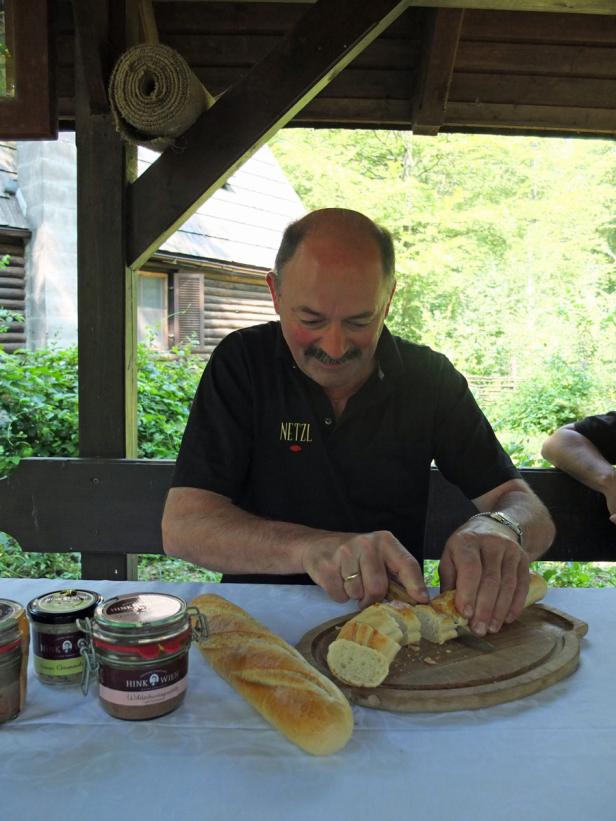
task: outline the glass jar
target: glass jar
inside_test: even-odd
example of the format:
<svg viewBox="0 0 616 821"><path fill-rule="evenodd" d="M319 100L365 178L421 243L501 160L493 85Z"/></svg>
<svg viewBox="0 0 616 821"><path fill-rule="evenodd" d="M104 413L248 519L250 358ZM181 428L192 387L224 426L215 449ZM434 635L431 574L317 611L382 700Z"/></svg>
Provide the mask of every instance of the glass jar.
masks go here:
<svg viewBox="0 0 616 821"><path fill-rule="evenodd" d="M32 625L32 640L35 672L42 683L56 685L72 685L81 683L84 665L81 649L86 641L84 634L76 625L77 618L86 618L92 615L97 605L103 601L103 597L95 592L79 589L66 589L51 592L30 601L27 606L27 612Z"/></svg>
<svg viewBox="0 0 616 821"><path fill-rule="evenodd" d="M184 699L187 687L188 651L193 638L203 639L208 634L204 616L196 608L188 607L184 600L172 595L156 593L132 593L111 598L98 606L92 618L80 624L89 634L89 645L83 650L87 667L82 688L87 692L90 675L98 675L99 697L104 709L112 716L128 720L140 720L159 717L177 708ZM189 618L193 613L198 621L194 631Z"/></svg>
<svg viewBox="0 0 616 821"><path fill-rule="evenodd" d="M13 719L21 712L25 703L27 679L27 667L29 647L29 628L24 609L19 603L6 599L0 599L0 723Z"/></svg>

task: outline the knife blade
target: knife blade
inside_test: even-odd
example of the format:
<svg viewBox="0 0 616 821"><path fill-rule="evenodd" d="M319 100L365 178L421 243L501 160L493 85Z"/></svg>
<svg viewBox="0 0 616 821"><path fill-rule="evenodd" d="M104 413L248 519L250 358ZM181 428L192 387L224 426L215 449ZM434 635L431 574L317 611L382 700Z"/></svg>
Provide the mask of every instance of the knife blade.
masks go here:
<svg viewBox="0 0 616 821"><path fill-rule="evenodd" d="M486 639L483 638L476 635L469 629L467 627L457 626L456 629L458 635L458 639L463 644L473 649L479 650L483 652L491 652L497 648Z"/></svg>
<svg viewBox="0 0 616 821"><path fill-rule="evenodd" d="M468 647L483 652L491 652L495 650L495 646L486 639L475 635L470 629L464 626L457 625L456 629L459 640ZM410 597L403 586L397 581L390 579L388 593L389 597L412 605L417 604Z"/></svg>

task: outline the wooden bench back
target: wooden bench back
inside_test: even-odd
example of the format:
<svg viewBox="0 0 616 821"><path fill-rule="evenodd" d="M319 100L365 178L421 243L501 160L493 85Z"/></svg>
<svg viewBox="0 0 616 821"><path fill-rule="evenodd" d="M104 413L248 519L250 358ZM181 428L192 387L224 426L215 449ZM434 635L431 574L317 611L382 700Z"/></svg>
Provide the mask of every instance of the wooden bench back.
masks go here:
<svg viewBox="0 0 616 821"><path fill-rule="evenodd" d="M82 552L82 578L136 578L137 554L163 552L160 529L162 511L173 468L173 461L74 458L32 458L23 460L11 475L0 480L0 530L14 537L24 551L49 552ZM604 498L557 470L527 469L521 474L548 507L556 523L558 536L546 559L564 561L616 561L616 527L609 522ZM447 536L475 510L471 503L436 470L432 470L424 558L438 559Z"/></svg>

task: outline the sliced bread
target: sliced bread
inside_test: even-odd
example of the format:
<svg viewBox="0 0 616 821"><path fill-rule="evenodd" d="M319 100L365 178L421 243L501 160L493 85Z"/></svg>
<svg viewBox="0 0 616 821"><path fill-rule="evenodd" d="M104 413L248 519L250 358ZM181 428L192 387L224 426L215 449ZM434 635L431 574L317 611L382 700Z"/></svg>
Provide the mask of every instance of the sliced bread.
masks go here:
<svg viewBox="0 0 616 821"><path fill-rule="evenodd" d="M389 609L385 607L383 603L376 603L366 608L353 617L352 621L359 622L365 622L395 642L402 643L403 634L396 619Z"/></svg>
<svg viewBox="0 0 616 821"><path fill-rule="evenodd" d="M421 638L421 623L415 613L413 606L404 602L396 600L386 601L382 604L394 618L402 632L402 637L401 644L406 645L420 642Z"/></svg>
<svg viewBox="0 0 616 821"><path fill-rule="evenodd" d="M400 648L400 644L386 636L366 622L362 622L355 619L352 619L343 625L338 635L338 639L344 639L355 642L361 645L367 646L381 653L390 665Z"/></svg>
<svg viewBox="0 0 616 821"><path fill-rule="evenodd" d="M453 619L448 615L435 610L431 605L415 605L415 612L421 623L421 637L435 644L442 644L451 639L457 638L457 633L456 626Z"/></svg>
<svg viewBox="0 0 616 821"><path fill-rule="evenodd" d="M327 662L330 670L339 680L347 684L360 687L375 687L381 684L387 676L390 664L386 657L380 652L372 648L344 638L339 638L330 644L327 655Z"/></svg>

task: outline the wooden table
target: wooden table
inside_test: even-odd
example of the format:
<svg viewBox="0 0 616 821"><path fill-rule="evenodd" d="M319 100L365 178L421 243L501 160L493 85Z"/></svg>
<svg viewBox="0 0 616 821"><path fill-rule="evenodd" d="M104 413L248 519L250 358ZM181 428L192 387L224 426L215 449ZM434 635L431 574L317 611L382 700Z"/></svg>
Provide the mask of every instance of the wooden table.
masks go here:
<svg viewBox="0 0 616 821"><path fill-rule="evenodd" d="M614 821L616 813L616 589L549 590L545 602L589 623L588 636L582 640L580 669L551 688L518 701L483 709L443 713L396 714L354 706L355 731L346 749L329 758L316 758L303 753L282 737L208 667L195 647L191 651L188 695L176 712L149 722L125 722L106 715L93 692L84 698L78 688L45 687L31 674L26 708L18 719L0 726L0 787L2 819L86 819L90 821L224 819L379 821L429 818L481 821ZM108 596L139 590L169 591L188 600L210 589L234 601L294 645L312 627L354 608L329 601L317 587L177 584L130 582L73 582ZM33 597L63 586L56 580L0 580L0 596L26 604Z"/></svg>

